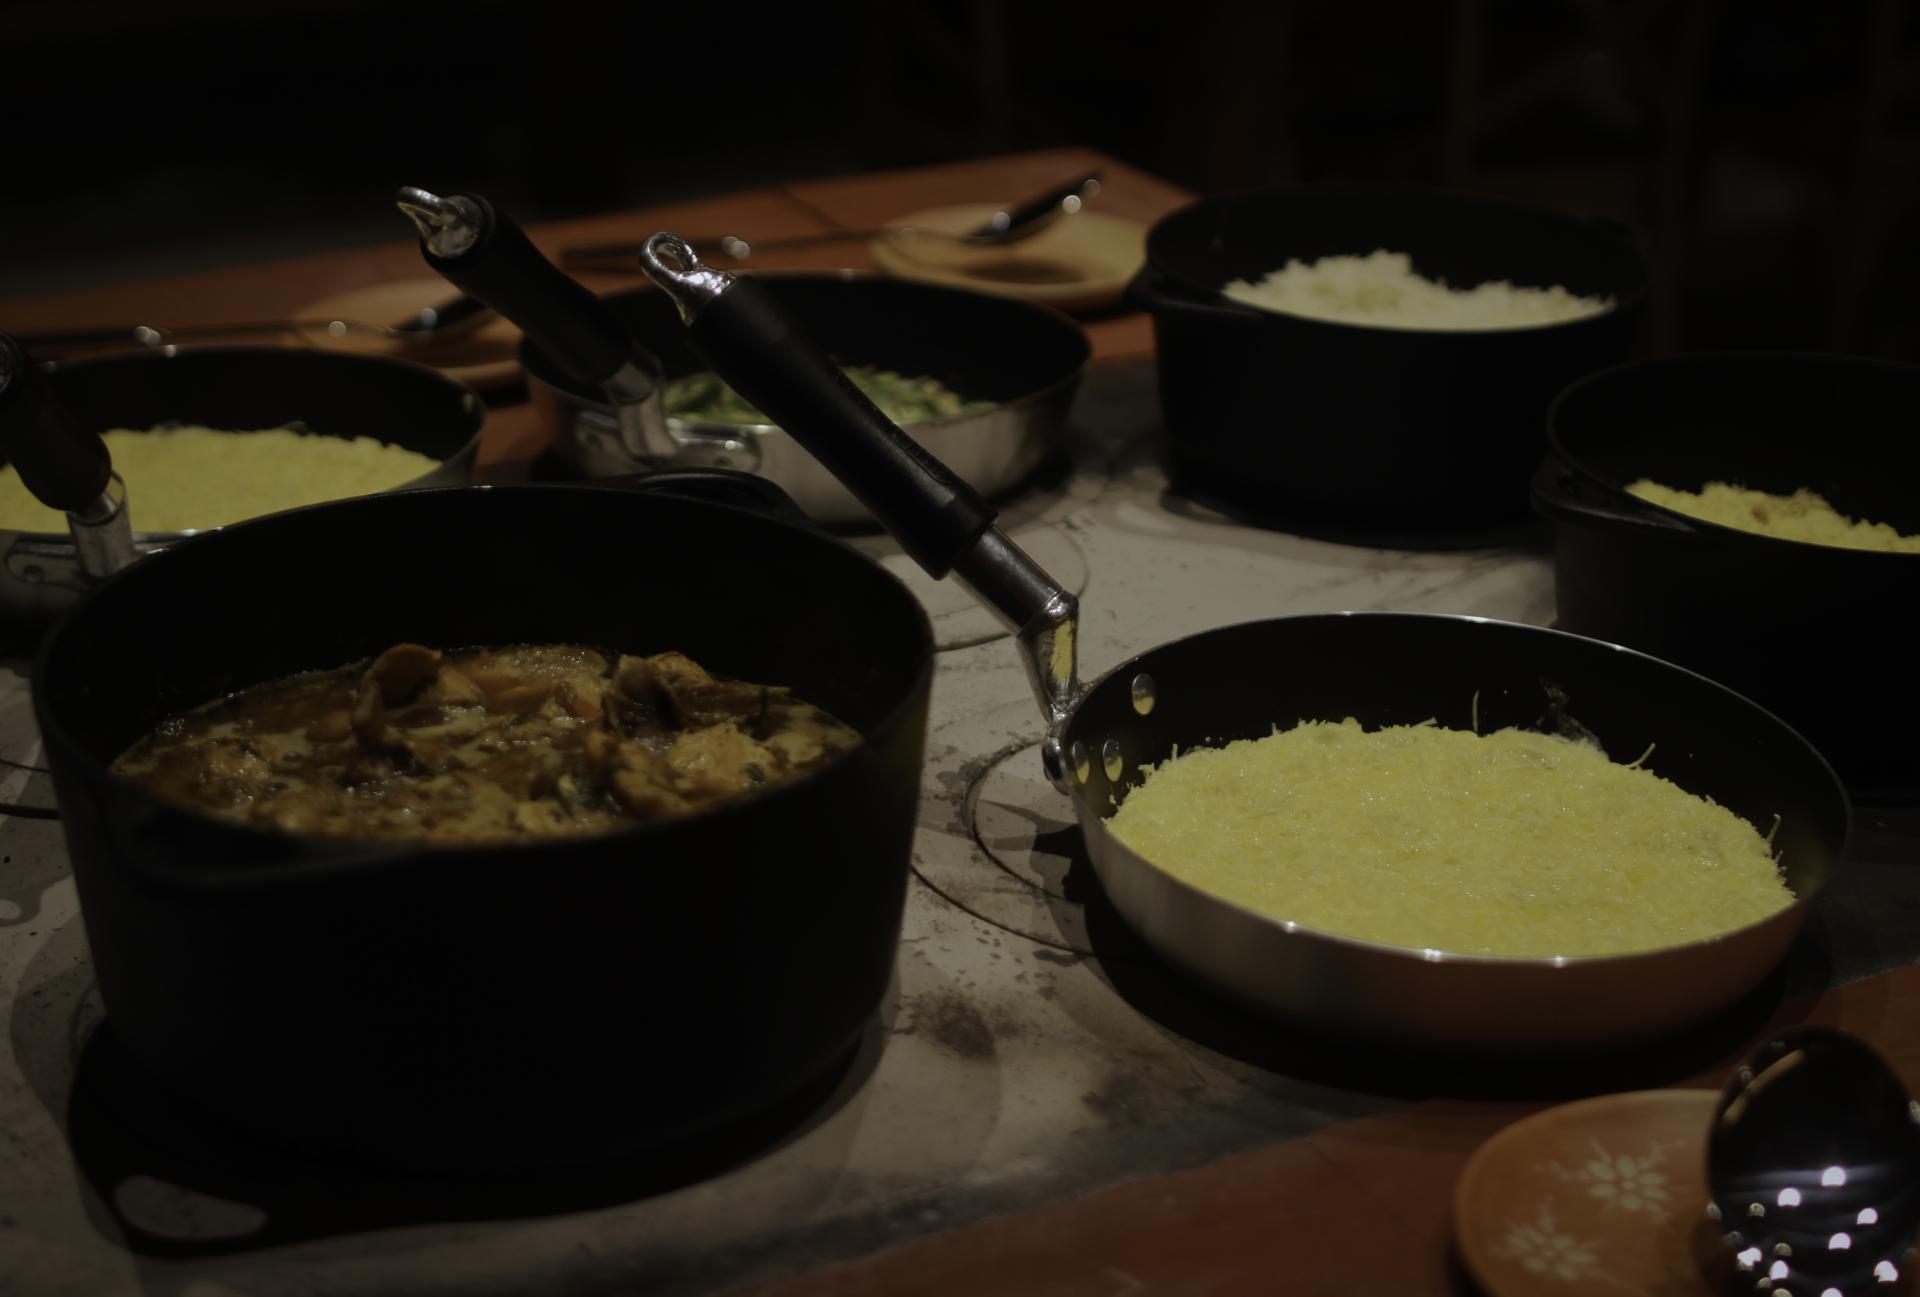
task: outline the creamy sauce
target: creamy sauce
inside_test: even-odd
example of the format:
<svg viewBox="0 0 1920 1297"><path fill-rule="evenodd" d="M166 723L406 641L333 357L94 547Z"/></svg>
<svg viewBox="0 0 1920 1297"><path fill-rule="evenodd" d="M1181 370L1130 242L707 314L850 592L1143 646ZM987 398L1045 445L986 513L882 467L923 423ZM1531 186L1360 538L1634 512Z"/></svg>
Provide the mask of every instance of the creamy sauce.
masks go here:
<svg viewBox="0 0 1920 1297"><path fill-rule="evenodd" d="M1612 762L1594 746L1550 735L1509 729L1485 736L1428 725L1366 731L1352 719L1339 723L1310 722L1265 738L1182 754L1154 768L1107 823L1118 839L1165 871L1226 900L1319 930L1407 947L1499 956L1574 956L1624 953L1688 943L1754 923L1794 902L1765 841L1745 820L1644 770Z"/></svg>
<svg viewBox="0 0 1920 1297"><path fill-rule="evenodd" d="M169 720L114 761L113 771L162 800L234 821L329 837L466 842L562 837L606 832L639 821L675 818L798 775L859 744L857 732L784 689L717 678L680 654L617 658L586 646L524 646L447 655L405 643L362 665L270 682Z"/></svg>

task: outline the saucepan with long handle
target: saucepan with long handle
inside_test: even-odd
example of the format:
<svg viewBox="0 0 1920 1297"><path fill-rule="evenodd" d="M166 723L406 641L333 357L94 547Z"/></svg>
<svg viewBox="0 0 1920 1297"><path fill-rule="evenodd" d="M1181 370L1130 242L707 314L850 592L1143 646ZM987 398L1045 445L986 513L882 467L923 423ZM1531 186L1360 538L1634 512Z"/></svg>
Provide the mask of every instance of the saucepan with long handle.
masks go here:
<svg viewBox="0 0 1920 1297"><path fill-rule="evenodd" d="M1071 800L1093 867L1121 916L1165 958L1232 997L1293 1021L1452 1048L1496 1051L1573 1050L1663 1034L1721 1009L1760 982L1788 948L1845 845L1849 804L1829 765L1794 730L1743 697L1698 675L1605 642L1483 618L1371 613L1273 618L1209 631L1137 654L1084 686L1077 677L1077 601L994 527L992 507L879 415L756 283L705 266L677 235L659 234L642 256L650 277L677 301L692 343L733 387L768 413L834 471L930 574L958 578L1011 627L1045 721L1041 753L1046 776ZM1630 761L1656 742L1661 775L1769 830L1795 903L1760 923L1692 944L1612 957L1498 958L1390 946L1322 932L1221 901L1159 869L1120 842L1105 823L1148 765L1190 748L1261 735L1303 720L1354 717L1369 726L1437 721L1461 728L1538 727L1569 710L1616 760Z"/></svg>

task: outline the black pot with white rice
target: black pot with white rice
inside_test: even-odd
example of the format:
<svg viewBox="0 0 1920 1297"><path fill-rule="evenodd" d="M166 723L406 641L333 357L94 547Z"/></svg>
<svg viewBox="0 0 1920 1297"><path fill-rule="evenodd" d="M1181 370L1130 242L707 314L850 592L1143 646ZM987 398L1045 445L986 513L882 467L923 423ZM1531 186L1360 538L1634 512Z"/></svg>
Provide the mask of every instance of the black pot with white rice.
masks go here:
<svg viewBox="0 0 1920 1297"><path fill-rule="evenodd" d="M1165 433L1160 455L1174 491L1250 522L1319 534L1424 538L1427 543L1519 522L1529 514L1528 481L1544 450L1546 410L1557 392L1584 374L1625 359L1641 346L1648 288L1648 265L1620 227L1529 207L1432 191L1354 186L1297 186L1204 199L1163 218L1148 236L1148 262L1128 292L1154 319Z"/></svg>

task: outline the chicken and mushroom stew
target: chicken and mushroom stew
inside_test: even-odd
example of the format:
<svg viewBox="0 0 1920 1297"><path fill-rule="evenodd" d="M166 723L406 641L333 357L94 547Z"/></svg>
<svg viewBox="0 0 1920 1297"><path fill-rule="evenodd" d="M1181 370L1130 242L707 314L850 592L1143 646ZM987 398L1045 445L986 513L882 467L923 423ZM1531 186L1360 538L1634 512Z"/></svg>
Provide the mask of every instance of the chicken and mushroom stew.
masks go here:
<svg viewBox="0 0 1920 1297"><path fill-rule="evenodd" d="M445 654L416 644L399 644L366 663L265 683L167 720L115 760L113 771L162 801L237 822L326 837L458 843L528 840L601 833L632 824L682 816L816 768L861 741L852 728L780 687L717 678L684 655L616 656L574 645L519 646Z"/></svg>

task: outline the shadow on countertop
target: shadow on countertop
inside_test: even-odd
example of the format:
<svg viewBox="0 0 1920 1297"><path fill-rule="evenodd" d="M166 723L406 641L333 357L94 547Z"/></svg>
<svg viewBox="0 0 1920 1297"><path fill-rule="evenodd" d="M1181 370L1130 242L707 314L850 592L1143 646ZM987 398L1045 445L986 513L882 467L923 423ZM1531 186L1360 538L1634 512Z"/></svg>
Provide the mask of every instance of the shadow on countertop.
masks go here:
<svg viewBox="0 0 1920 1297"><path fill-rule="evenodd" d="M548 1216L638 1201L692 1186L769 1155L827 1121L861 1089L877 1062L883 1033L876 1018L849 1052L777 1104L710 1134L605 1161L435 1176L322 1163L279 1152L188 1106L144 1072L105 1022L89 1039L80 1054L67 1114L67 1133L75 1164L93 1191L90 1204L98 1226L135 1255L160 1259L189 1259L248 1253L315 1239L450 1220L485 1221Z"/></svg>

